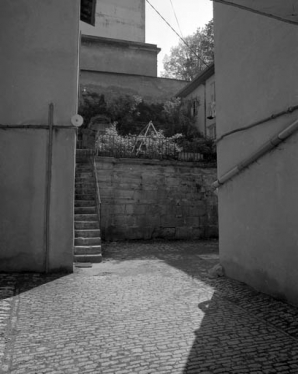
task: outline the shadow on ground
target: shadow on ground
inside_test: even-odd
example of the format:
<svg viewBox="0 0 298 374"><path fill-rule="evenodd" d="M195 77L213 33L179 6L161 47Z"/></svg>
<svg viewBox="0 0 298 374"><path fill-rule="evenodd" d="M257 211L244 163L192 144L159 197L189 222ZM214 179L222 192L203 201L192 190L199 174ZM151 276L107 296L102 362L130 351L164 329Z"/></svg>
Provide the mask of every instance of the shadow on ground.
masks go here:
<svg viewBox="0 0 298 374"><path fill-rule="evenodd" d="M181 244L181 242L160 242L158 246L153 246L149 243L142 242L134 243L126 242L121 245L121 251L116 243L111 243L104 246L105 261L124 261L158 259L177 269L183 271L195 281L208 286L213 290L208 301L198 302L198 314L201 310L205 316L198 327L194 332L194 341L182 374L201 373L207 374L272 373L298 373L298 309L257 291L242 283L223 277L211 279L207 271L219 262L217 242L190 242Z"/></svg>
<svg viewBox="0 0 298 374"><path fill-rule="evenodd" d="M0 301L7 298L12 297L21 293L26 292L34 288L38 287L47 283L52 282L68 275L67 273L44 274L34 273L0 273Z"/></svg>

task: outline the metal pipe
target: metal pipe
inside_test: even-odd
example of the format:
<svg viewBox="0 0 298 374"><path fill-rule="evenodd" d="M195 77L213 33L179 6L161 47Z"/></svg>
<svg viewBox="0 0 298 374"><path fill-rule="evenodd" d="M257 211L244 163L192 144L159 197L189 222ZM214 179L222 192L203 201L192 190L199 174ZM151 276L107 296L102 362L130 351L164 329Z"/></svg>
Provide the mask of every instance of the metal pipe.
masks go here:
<svg viewBox="0 0 298 374"><path fill-rule="evenodd" d="M46 239L45 252L45 273L49 273L49 264L50 242L50 216L51 192L52 170L52 163L53 141L53 124L54 108L54 104L50 102L49 106L48 117L48 128L49 132L48 139L47 165L46 186L46 226L45 235Z"/></svg>
<svg viewBox="0 0 298 374"><path fill-rule="evenodd" d="M29 125L21 125L23 124L17 125L1 125L0 123L0 130L19 129L39 130L43 130L46 129L46 130L50 127L47 125L33 125L35 124ZM56 125L51 126L54 128L68 129L67 130L71 129L72 130L77 130L77 127L73 126L68 126Z"/></svg>
<svg viewBox="0 0 298 374"><path fill-rule="evenodd" d="M231 169L226 173L215 181L212 185L214 189L218 188L241 172L241 171L249 166L254 162L277 146L282 142L292 135L292 134L298 130L298 119L289 126L278 134L273 137L263 145L255 152L250 156L236 166Z"/></svg>
<svg viewBox="0 0 298 374"><path fill-rule="evenodd" d="M247 126L235 129L224 134L218 138L216 139L216 143L219 143L222 139L238 132L241 132L246 131L252 128L263 124L268 122L269 121L274 120L281 116L288 114L290 114L297 110L298 110L298 105L294 105L296 106L291 106L287 108L287 109L271 115L267 117L253 123Z"/></svg>

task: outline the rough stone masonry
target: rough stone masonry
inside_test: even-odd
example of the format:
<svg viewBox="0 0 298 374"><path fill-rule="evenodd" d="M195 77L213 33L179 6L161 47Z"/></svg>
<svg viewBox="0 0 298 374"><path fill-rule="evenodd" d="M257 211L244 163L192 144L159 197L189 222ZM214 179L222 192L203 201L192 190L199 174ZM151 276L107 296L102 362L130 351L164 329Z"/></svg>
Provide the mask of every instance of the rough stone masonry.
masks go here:
<svg viewBox="0 0 298 374"><path fill-rule="evenodd" d="M149 239L161 238L168 239L191 239L214 238L218 237L217 197L211 189L211 184L216 178L216 168L192 162L165 161L136 159L117 159L109 157L96 159L97 173L102 203L101 210L101 220L102 236L104 240Z"/></svg>

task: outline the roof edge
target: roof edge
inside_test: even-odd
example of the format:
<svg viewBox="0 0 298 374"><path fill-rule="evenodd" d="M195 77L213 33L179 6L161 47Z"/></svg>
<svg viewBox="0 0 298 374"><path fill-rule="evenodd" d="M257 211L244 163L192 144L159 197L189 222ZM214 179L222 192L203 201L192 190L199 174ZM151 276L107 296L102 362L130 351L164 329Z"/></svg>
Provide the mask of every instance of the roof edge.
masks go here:
<svg viewBox="0 0 298 374"><path fill-rule="evenodd" d="M188 95L190 93L196 88L204 82L213 75L215 74L215 66L213 62L212 64L205 69L201 72L187 85L174 96L179 97L184 97Z"/></svg>
<svg viewBox="0 0 298 374"><path fill-rule="evenodd" d="M117 39L102 37L84 34L82 34L81 39L82 43L101 43L114 44L120 46L130 47L149 50L159 53L161 50L157 45L153 44L139 42L123 40L121 39Z"/></svg>

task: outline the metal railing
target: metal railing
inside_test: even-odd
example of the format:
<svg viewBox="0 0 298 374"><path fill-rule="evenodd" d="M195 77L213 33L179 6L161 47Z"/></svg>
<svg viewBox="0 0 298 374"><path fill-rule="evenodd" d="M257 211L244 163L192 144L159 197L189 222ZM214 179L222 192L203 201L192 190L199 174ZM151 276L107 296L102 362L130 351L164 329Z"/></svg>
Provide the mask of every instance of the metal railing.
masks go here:
<svg viewBox="0 0 298 374"><path fill-rule="evenodd" d="M93 169L95 186L96 194L95 192L96 210L97 214L99 223L99 228L101 228L101 199L99 189L99 183L97 175L96 166L95 157L93 157L92 160Z"/></svg>

